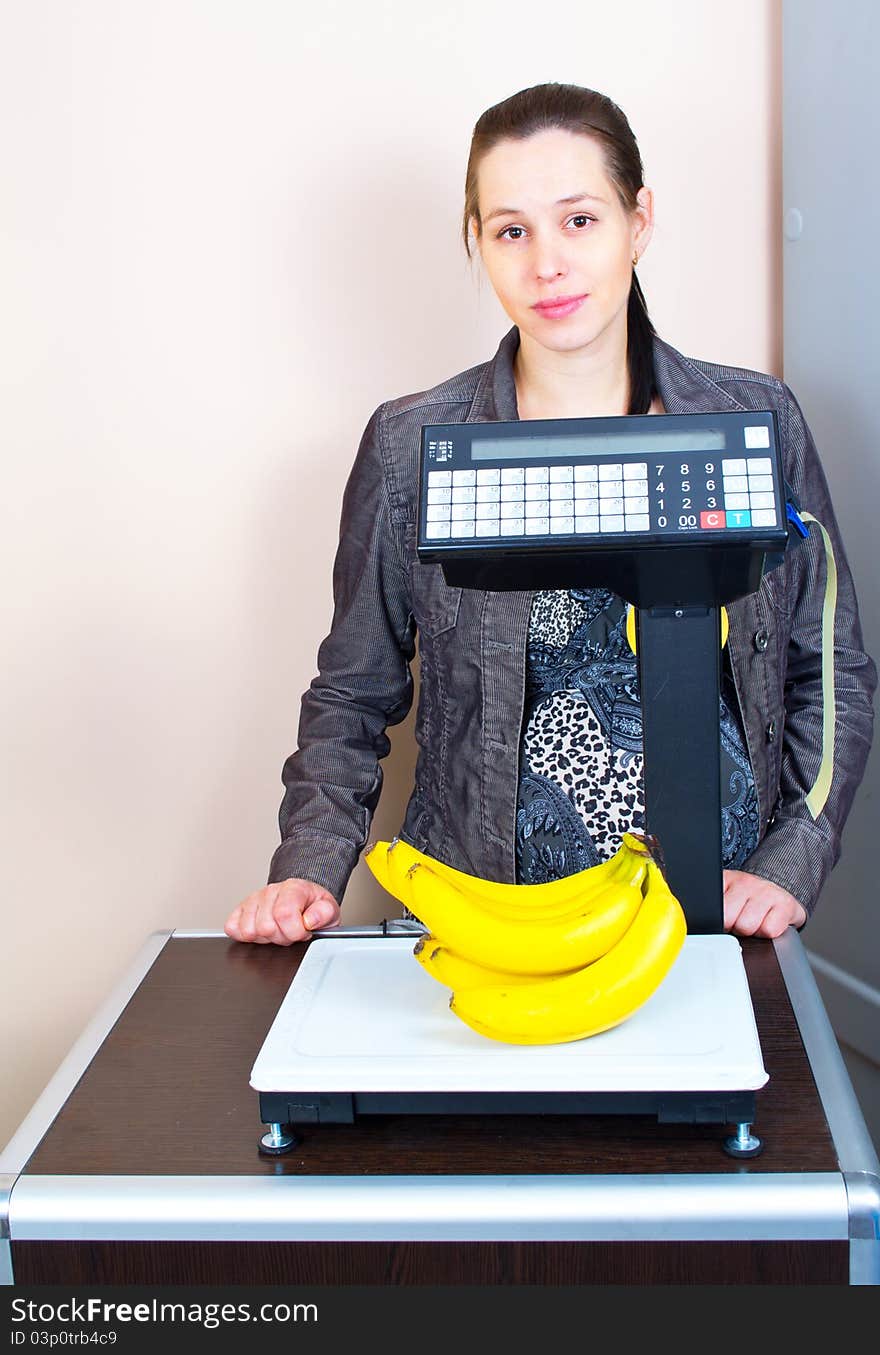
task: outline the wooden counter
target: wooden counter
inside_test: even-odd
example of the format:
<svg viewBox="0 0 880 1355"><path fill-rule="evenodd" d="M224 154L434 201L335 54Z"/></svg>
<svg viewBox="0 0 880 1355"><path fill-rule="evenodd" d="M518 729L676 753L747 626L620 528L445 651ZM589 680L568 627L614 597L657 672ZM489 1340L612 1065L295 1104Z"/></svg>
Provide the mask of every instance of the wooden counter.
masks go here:
<svg viewBox="0 0 880 1355"><path fill-rule="evenodd" d="M53 1107L51 1087L0 1160L7 1179L10 1259L15 1283L346 1283L351 1284L848 1283L876 1267L876 1245L870 1246L877 1164L839 1058L797 932L775 942L744 940L743 953L769 1083L757 1093L756 1129L766 1146L759 1157L737 1161L721 1149L730 1127L660 1124L649 1116L371 1116L352 1125L314 1125L287 1157L261 1155L258 1098L248 1082L251 1067L306 948L239 945L223 937L178 933L152 939L156 953L125 1003L107 1012L77 1056L83 1066L75 1086ZM515 1222L487 1238L478 1223L463 1223L459 1236L419 1239L417 1223L394 1234L387 1191L407 1185L436 1192L442 1177L453 1187L504 1192L505 1200L545 1182L583 1211L563 1225L532 1222L515 1237ZM308 1191L335 1185L341 1213L324 1227L299 1217ZM348 1221L340 1190L348 1181L360 1213ZM800 1027L812 1032L813 1065ZM824 1081L824 1100L817 1083L817 1058Z"/></svg>

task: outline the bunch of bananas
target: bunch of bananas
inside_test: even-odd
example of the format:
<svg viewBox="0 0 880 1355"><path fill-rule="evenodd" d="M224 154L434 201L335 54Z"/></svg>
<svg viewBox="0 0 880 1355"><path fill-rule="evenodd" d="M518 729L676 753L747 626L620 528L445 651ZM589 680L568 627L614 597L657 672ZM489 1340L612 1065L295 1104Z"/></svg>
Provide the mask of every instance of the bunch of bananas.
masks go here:
<svg viewBox="0 0 880 1355"><path fill-rule="evenodd" d="M612 859L570 876L541 885L521 885L493 882L461 872L399 840L373 843L364 857L377 881L429 928L429 935L420 938L413 953L428 973L452 990L449 1007L469 1027L493 1040L522 1044L552 1044L581 1039L616 1026L641 1006L661 984L681 949L686 933L685 917L653 855L650 841L627 832Z"/></svg>

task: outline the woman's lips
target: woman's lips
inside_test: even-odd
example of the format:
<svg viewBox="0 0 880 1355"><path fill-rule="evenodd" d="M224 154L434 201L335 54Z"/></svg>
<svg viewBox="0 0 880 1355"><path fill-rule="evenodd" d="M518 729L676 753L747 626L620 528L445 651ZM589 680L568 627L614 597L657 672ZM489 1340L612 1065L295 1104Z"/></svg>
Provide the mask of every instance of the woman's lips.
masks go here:
<svg viewBox="0 0 880 1355"><path fill-rule="evenodd" d="M589 294L583 294L576 296L553 298L543 302L536 303L532 308L541 316L545 318L562 318L572 313L578 309Z"/></svg>

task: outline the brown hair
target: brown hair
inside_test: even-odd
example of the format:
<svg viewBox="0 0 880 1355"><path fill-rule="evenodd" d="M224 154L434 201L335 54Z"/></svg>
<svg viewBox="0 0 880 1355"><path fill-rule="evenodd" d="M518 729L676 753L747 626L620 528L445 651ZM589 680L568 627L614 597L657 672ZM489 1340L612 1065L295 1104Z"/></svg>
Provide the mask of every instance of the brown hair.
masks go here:
<svg viewBox="0 0 880 1355"><path fill-rule="evenodd" d="M548 83L525 89L484 111L474 127L466 173L462 231L466 252L471 255L469 232L471 218L481 227L477 193L477 172L482 158L497 144L506 139L525 139L542 130L561 129L593 137L603 150L606 168L624 210L633 211L637 205L637 193L643 183L643 168L639 148L624 112L602 93L575 85ZM630 380L630 414L646 414L657 391L653 364L653 338L656 332L650 319L642 291L634 269L627 309L627 358Z"/></svg>

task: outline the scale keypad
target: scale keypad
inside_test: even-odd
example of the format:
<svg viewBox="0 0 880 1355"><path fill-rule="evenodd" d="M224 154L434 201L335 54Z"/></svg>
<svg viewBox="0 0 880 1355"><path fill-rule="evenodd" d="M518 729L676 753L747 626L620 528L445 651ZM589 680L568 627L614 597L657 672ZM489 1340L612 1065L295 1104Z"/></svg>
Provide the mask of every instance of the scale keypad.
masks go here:
<svg viewBox="0 0 880 1355"><path fill-rule="evenodd" d="M771 460L766 458L722 459L724 509L727 527L776 526L777 522Z"/></svg>
<svg viewBox="0 0 880 1355"><path fill-rule="evenodd" d="M685 532L776 527L779 523L771 457L757 454L768 445L766 428L751 429L752 444L743 455L718 459L637 458L577 463L428 470L424 540L434 541Z"/></svg>
<svg viewBox="0 0 880 1355"><path fill-rule="evenodd" d="M614 463L441 470L428 471L425 539L458 539L469 537L561 535L650 530L647 462Z"/></svg>

